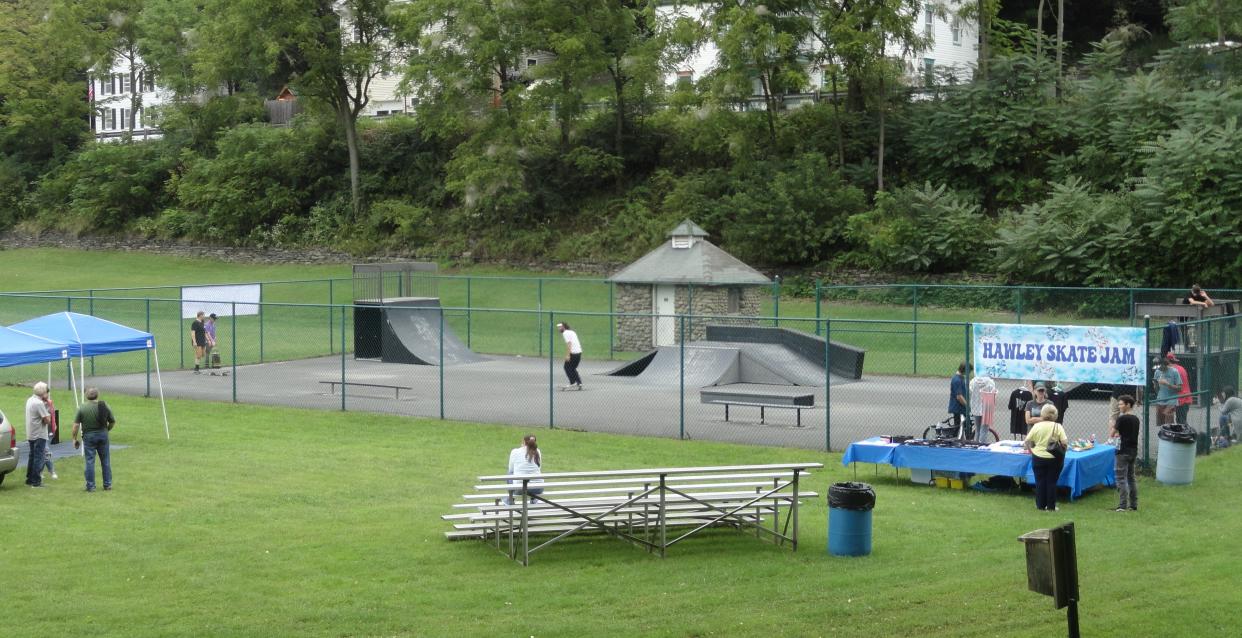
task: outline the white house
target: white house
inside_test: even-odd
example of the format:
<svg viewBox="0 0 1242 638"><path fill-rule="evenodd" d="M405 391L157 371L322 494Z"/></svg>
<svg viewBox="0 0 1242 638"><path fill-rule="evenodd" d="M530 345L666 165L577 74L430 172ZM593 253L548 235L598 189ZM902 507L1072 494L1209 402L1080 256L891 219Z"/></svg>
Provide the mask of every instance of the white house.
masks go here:
<svg viewBox="0 0 1242 638"><path fill-rule="evenodd" d="M115 141L121 139L132 130L133 139L158 139L163 135L155 121L154 108L173 101L173 92L158 85L154 76L136 56L133 62L135 73L131 73L131 61L121 57L116 60L111 68L101 73L97 69L93 70L89 79L88 93L91 103L91 127L97 141Z"/></svg>
<svg viewBox="0 0 1242 638"><path fill-rule="evenodd" d="M910 85L920 87L933 85L941 78L950 76L959 81L968 81L978 61L978 32L975 22L965 20L955 15L963 6L962 0L939 0L925 4L917 20L922 32L931 38L932 44L927 50L911 54L889 44L886 52L889 56L902 58ZM666 76L666 83L696 82L711 72L715 66L719 51L715 44L709 41ZM703 8L693 3L661 5L658 10L662 17L670 20L679 16L702 20ZM815 66L807 69L810 83L805 92L809 94L831 90L831 74L822 67ZM755 95L760 95L762 91L756 79ZM816 43L806 43L809 49L819 48Z"/></svg>

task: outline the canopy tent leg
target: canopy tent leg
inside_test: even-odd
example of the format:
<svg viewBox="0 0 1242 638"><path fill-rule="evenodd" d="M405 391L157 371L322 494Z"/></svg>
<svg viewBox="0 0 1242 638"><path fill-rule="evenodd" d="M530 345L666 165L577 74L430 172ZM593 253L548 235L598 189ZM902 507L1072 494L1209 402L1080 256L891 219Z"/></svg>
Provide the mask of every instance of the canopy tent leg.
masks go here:
<svg viewBox="0 0 1242 638"><path fill-rule="evenodd" d="M160 399L162 413L166 435L166 439L170 441L170 435L164 395L164 390L162 384L162 377L160 371L158 353L158 349L153 346L154 357L157 378L157 382Z"/></svg>

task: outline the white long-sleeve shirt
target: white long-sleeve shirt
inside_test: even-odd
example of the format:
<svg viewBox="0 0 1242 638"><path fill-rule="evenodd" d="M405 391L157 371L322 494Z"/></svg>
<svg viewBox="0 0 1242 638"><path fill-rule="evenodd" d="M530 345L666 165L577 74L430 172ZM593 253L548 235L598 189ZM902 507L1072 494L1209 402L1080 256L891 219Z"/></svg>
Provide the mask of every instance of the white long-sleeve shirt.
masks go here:
<svg viewBox="0 0 1242 638"><path fill-rule="evenodd" d="M527 459L527 448L524 446L519 446L511 451L509 457L507 474L512 475L537 475L541 474L541 464L537 464L532 460ZM540 450L539 459L542 463L542 451ZM537 481L530 481L533 483Z"/></svg>

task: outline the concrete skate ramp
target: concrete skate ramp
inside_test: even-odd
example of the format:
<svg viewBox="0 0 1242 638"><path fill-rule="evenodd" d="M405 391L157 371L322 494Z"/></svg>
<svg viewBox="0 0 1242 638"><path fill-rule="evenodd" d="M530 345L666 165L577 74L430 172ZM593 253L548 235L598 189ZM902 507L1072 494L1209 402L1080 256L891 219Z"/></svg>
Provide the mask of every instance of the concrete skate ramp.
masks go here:
<svg viewBox="0 0 1242 638"><path fill-rule="evenodd" d="M828 343L821 337L795 330L774 327L707 325L705 332L706 339L711 342L734 344L743 343L755 345L772 345L784 347L783 354L792 354L793 358L818 368L821 379L812 385L822 385L822 375L825 347L829 348L829 360L833 377L839 377L843 380L858 380L862 377L865 350L835 340ZM763 350L753 350L766 360L772 354ZM803 373L799 371L795 375L799 376Z"/></svg>
<svg viewBox="0 0 1242 638"><path fill-rule="evenodd" d="M684 350L685 364L685 387L698 388L722 384L737 383L739 379L739 351L735 348L688 343ZM645 384L677 387L681 382L681 349L676 346L664 346L638 360L606 374L616 376L630 376ZM636 365L645 360L646 365Z"/></svg>
<svg viewBox="0 0 1242 638"><path fill-rule="evenodd" d="M685 346L686 387L703 387L736 383L794 386L823 387L825 382L824 367L810 361L791 348L778 344L756 343L729 343L698 341ZM674 387L678 385L681 364L679 346L665 346L605 373L610 376L634 377L639 383ZM834 373L829 380L834 384L851 381Z"/></svg>
<svg viewBox="0 0 1242 638"><path fill-rule="evenodd" d="M403 363L423 365L439 365L441 358L441 309L437 299L434 304L406 305L385 305L382 345L382 361L392 363ZM445 366L478 362L487 359L471 351L446 324L443 329L443 358Z"/></svg>

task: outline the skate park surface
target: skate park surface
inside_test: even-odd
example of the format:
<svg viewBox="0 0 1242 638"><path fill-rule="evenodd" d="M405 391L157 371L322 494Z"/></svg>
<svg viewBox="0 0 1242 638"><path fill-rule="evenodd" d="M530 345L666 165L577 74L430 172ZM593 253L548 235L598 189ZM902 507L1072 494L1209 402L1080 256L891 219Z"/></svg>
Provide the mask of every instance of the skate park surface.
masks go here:
<svg viewBox="0 0 1242 638"><path fill-rule="evenodd" d="M340 392L333 393L323 380L411 387L397 399L384 387L346 387L344 409L454 420L517 425L530 430L549 427L611 433L678 438L682 405L679 382L654 384L639 377L607 376L618 364L614 361L584 360L579 369L584 379L584 390L560 391L565 381L561 358L497 356L475 363L442 367L344 359L339 356L239 366L234 376L195 375L190 371L164 371L163 381L166 397L231 402L235 385L237 402L333 410L343 409ZM815 408L802 411L802 427L796 427L793 409L767 410L765 426L759 423L759 408L734 406L726 423L723 406L700 404L697 387L687 379L684 398L685 438L821 450L825 448L826 391L831 394L831 448L842 449L851 442L880 434L919 435L929 425L945 418L949 385L947 372L944 378L865 375L860 381L797 389L815 394ZM1107 403L1103 401L1075 401L1067 412L1066 427L1071 437L1107 434ZM145 373L92 378L101 391L142 396L148 387ZM1004 403L1018 382L999 382L1000 397L994 428L1004 438L1008 438L1008 415ZM732 389L791 390L789 385L731 384ZM443 406L439 394L443 374Z"/></svg>

